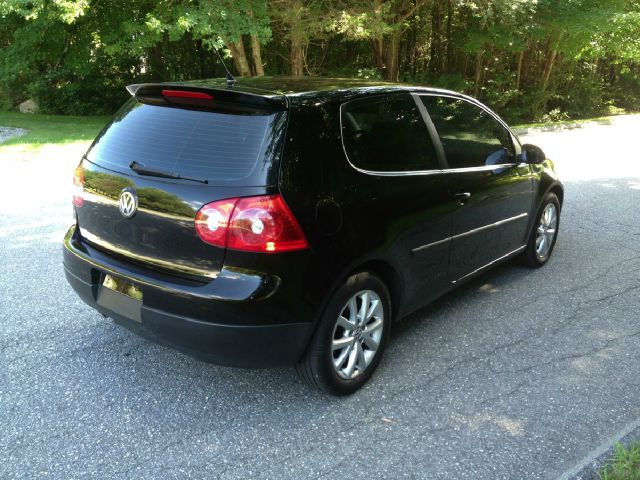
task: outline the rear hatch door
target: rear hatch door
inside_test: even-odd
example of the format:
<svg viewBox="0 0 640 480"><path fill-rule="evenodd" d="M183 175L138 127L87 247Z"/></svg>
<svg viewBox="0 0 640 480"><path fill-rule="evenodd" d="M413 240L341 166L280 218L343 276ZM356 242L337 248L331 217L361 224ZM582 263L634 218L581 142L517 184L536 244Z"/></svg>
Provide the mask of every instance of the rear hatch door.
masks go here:
<svg viewBox="0 0 640 480"><path fill-rule="evenodd" d="M195 229L194 219L197 212L206 203L227 198L271 193L277 186L277 172L286 122L286 100L276 95L264 96L192 86L164 85L133 86L135 95L115 116L113 120L100 134L83 159L84 189L82 207L75 207L81 237L94 246L116 256L157 269L182 275L214 278L222 267L225 249L202 242Z"/></svg>

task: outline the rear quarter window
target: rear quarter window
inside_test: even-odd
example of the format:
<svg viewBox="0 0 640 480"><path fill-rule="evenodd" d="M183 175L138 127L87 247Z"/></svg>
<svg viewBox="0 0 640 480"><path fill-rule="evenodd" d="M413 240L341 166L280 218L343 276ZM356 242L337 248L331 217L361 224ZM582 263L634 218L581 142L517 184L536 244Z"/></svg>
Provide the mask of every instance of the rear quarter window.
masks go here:
<svg viewBox="0 0 640 480"><path fill-rule="evenodd" d="M434 147L426 125L415 101L410 94L396 94L392 95L369 97L350 101L342 105L341 113L342 136L344 148L350 162L357 168L373 172L420 171L430 170L439 168Z"/></svg>
<svg viewBox="0 0 640 480"><path fill-rule="evenodd" d="M212 183L240 183L251 185L264 185L267 181L268 171L276 167L285 124L285 112L242 113L205 111L143 104L132 99L116 115L113 121L98 137L87 154L87 159L105 168L131 174L129 167L134 160L148 167L179 174L183 177L205 179Z"/></svg>

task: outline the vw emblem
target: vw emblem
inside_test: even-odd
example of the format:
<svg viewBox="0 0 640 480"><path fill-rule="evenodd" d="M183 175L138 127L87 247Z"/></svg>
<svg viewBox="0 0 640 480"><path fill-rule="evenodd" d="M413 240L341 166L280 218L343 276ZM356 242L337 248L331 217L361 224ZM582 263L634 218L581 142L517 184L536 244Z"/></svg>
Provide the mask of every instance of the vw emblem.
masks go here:
<svg viewBox="0 0 640 480"><path fill-rule="evenodd" d="M126 218L130 218L135 215L138 205L138 199L136 194L134 190L129 188L122 189L119 199L119 210L122 215Z"/></svg>

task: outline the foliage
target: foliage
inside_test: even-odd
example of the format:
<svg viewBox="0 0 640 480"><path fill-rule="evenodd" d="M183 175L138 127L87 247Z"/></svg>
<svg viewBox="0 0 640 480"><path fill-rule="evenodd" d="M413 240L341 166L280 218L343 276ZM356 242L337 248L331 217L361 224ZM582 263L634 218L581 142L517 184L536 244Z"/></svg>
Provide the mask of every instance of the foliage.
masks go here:
<svg viewBox="0 0 640 480"><path fill-rule="evenodd" d="M615 451L613 457L601 472L601 478L604 480L640 480L640 443L633 444L627 450L619 443L615 445Z"/></svg>
<svg viewBox="0 0 640 480"><path fill-rule="evenodd" d="M44 112L87 115L113 112L126 97L124 85L137 82L183 80L220 76L224 73L213 50L218 48L233 63L234 72L246 75L318 75L367 78L434 85L464 91L482 99L511 120L561 119L601 114L616 110L640 110L640 0L381 0L127 0L1 0L0 5L0 108L13 108L28 97L36 99Z"/></svg>

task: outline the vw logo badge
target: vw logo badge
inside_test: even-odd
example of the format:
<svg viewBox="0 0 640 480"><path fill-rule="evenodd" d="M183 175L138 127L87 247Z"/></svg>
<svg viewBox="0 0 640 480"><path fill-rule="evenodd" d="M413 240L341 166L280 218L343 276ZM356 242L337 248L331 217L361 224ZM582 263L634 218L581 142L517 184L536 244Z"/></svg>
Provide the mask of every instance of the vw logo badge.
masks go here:
<svg viewBox="0 0 640 480"><path fill-rule="evenodd" d="M130 218L134 216L137 210L138 204L138 199L136 194L134 190L129 188L122 189L119 199L119 210L122 215L126 218Z"/></svg>

